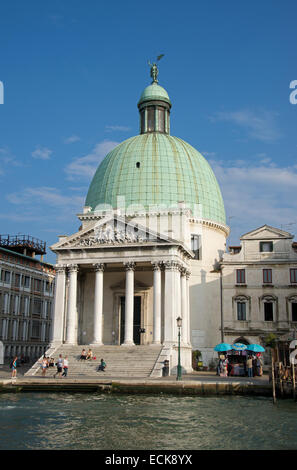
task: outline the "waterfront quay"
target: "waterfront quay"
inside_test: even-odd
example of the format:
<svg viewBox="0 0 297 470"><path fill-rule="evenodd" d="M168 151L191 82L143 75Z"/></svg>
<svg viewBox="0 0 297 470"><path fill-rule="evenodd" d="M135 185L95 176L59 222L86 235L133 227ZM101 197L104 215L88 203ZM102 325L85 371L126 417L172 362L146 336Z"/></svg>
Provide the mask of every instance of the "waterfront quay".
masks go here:
<svg viewBox="0 0 297 470"><path fill-rule="evenodd" d="M31 377L23 375L26 371L18 372L18 376L15 380L10 377L11 373L8 368L3 367L0 371L0 392L7 392L90 392L117 393L140 394L161 394L210 396L213 395L243 395L260 396L272 396L272 387L266 375L254 378L240 377L219 377L213 372L194 372L190 374L183 375L181 380L176 381L176 376L163 377L159 378L139 378L105 377L102 372L98 377L81 377L58 378L37 376Z"/></svg>

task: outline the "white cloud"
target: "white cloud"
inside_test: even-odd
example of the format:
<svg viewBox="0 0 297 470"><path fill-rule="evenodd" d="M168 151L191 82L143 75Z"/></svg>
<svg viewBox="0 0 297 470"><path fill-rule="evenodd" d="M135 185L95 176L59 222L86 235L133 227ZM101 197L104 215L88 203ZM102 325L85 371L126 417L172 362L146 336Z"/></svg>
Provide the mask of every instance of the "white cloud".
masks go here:
<svg viewBox="0 0 297 470"><path fill-rule="evenodd" d="M278 114L276 112L264 110L255 111L247 110L237 110L239 111L225 112L218 112L209 118L212 122L221 121L231 122L244 129L248 133L249 137L266 142L273 141L281 137L281 135L277 125L276 119Z"/></svg>
<svg viewBox="0 0 297 470"><path fill-rule="evenodd" d="M293 167L279 167L263 165L263 164L239 166L238 165L226 166L223 162L212 161L211 164L220 185L225 205L227 220L231 217L230 221L232 232L231 234L232 238L236 235L237 237L250 230L266 223L279 228L295 221L296 225L291 225L291 230L297 230L297 200L295 196L297 188L297 169Z"/></svg>
<svg viewBox="0 0 297 470"><path fill-rule="evenodd" d="M72 211L81 209L84 202L84 198L80 196L74 196L70 195L66 196L60 193L60 192L57 188L49 187L39 187L33 188L28 187L23 190L24 191L11 193L6 196L6 198L9 202L13 204L22 206L26 206L30 205L30 207L41 204L51 206L58 208L66 208Z"/></svg>
<svg viewBox="0 0 297 470"><path fill-rule="evenodd" d="M73 135L69 137L64 140L65 145L66 144L69 144L74 143L80 141L80 137L76 135Z"/></svg>
<svg viewBox="0 0 297 470"><path fill-rule="evenodd" d="M130 130L130 127L117 125L106 125L105 128L106 132L119 131L126 132Z"/></svg>
<svg viewBox="0 0 297 470"><path fill-rule="evenodd" d="M51 154L53 153L52 150L49 149L45 147L43 148L39 147L31 153L32 157L37 159L46 160L50 159Z"/></svg>
<svg viewBox="0 0 297 470"><path fill-rule="evenodd" d="M86 178L90 179L105 156L114 148L120 143L108 140L102 142L97 144L90 153L85 156L74 159L65 169L69 179Z"/></svg>

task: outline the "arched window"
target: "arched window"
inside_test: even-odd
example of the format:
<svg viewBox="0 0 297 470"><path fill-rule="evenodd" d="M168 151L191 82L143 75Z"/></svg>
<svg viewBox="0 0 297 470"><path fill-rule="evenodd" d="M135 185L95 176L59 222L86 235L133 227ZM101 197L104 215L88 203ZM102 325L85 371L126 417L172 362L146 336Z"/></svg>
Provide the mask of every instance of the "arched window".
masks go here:
<svg viewBox="0 0 297 470"><path fill-rule="evenodd" d="M271 322L276 320L276 308L277 298L271 295L266 295L261 298L261 299L263 307L262 306L263 314L263 320L266 322Z"/></svg>
<svg viewBox="0 0 297 470"><path fill-rule="evenodd" d="M288 301L289 320L289 321L296 322L297 322L297 296L292 296L287 299Z"/></svg>
<svg viewBox="0 0 297 470"><path fill-rule="evenodd" d="M248 340L247 339L243 337L240 337L236 339L233 344L237 343L241 343L247 345L249 345L250 344Z"/></svg>
<svg viewBox="0 0 297 470"><path fill-rule="evenodd" d="M234 301L234 307L235 309L234 316L237 321L246 321L248 320L249 312L249 298L245 296L238 296L233 299Z"/></svg>

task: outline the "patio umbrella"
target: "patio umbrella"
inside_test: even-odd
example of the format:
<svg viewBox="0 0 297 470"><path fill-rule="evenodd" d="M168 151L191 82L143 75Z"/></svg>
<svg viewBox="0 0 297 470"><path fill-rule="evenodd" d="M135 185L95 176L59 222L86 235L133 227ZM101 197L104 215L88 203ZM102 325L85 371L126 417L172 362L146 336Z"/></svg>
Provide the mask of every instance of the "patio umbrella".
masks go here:
<svg viewBox="0 0 297 470"><path fill-rule="evenodd" d="M247 345L246 345L242 343L236 343L234 344L230 347L234 350L238 351L242 351L247 349Z"/></svg>
<svg viewBox="0 0 297 470"><path fill-rule="evenodd" d="M232 346L230 344L226 343L221 343L217 344L214 348L214 350L220 352L227 351L232 349Z"/></svg>
<svg viewBox="0 0 297 470"><path fill-rule="evenodd" d="M249 351L258 352L264 352L265 350L265 348L260 345L256 344L251 344L247 346L247 350Z"/></svg>

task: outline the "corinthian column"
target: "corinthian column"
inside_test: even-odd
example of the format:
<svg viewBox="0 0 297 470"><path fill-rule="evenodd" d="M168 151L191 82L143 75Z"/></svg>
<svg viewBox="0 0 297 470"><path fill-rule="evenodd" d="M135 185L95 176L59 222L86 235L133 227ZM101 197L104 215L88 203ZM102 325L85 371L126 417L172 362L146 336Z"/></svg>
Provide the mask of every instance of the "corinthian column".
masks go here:
<svg viewBox="0 0 297 470"><path fill-rule="evenodd" d="M103 278L104 264L94 264L95 272L95 284L94 307L94 328L93 345L102 345L102 325L103 315L102 317L103 311Z"/></svg>
<svg viewBox="0 0 297 470"><path fill-rule="evenodd" d="M134 345L133 336L133 330L134 308L134 275L135 263L131 262L127 262L129 263L124 263L126 271L126 279L125 302L125 332L124 341L123 345Z"/></svg>
<svg viewBox="0 0 297 470"><path fill-rule="evenodd" d="M176 342L177 338L177 331L176 320L179 314L180 310L178 303L180 300L180 296L178 292L178 288L180 288L180 283L178 284L178 279L180 279L179 267L179 263L172 261L168 261L164 263L165 265L165 291L164 308L165 312L164 323L164 343L172 343Z"/></svg>
<svg viewBox="0 0 297 470"><path fill-rule="evenodd" d="M153 265L154 276L153 283L153 344L160 344L161 340L161 267L160 263L152 263Z"/></svg>
<svg viewBox="0 0 297 470"><path fill-rule="evenodd" d="M56 272L55 285L54 308L53 323L51 339L51 343L53 346L63 343L64 316L65 318L65 289L66 277L65 266L61 266L57 265L55 268Z"/></svg>
<svg viewBox="0 0 297 470"><path fill-rule="evenodd" d="M186 276L187 272L186 268L182 268L181 273L181 316L183 321L182 326L182 340L184 344L188 343L188 299L187 290L187 280Z"/></svg>
<svg viewBox="0 0 297 470"><path fill-rule="evenodd" d="M190 320L191 322L190 313L190 297L189 280L191 273L188 269L186 272L186 280L187 298L187 316L188 320L187 331L187 342L190 346L191 344L191 329Z"/></svg>
<svg viewBox="0 0 297 470"><path fill-rule="evenodd" d="M68 344L76 344L77 342L76 332L77 316L77 279L78 265L71 265L67 268L69 268L69 283L68 300L67 319L66 342Z"/></svg>

